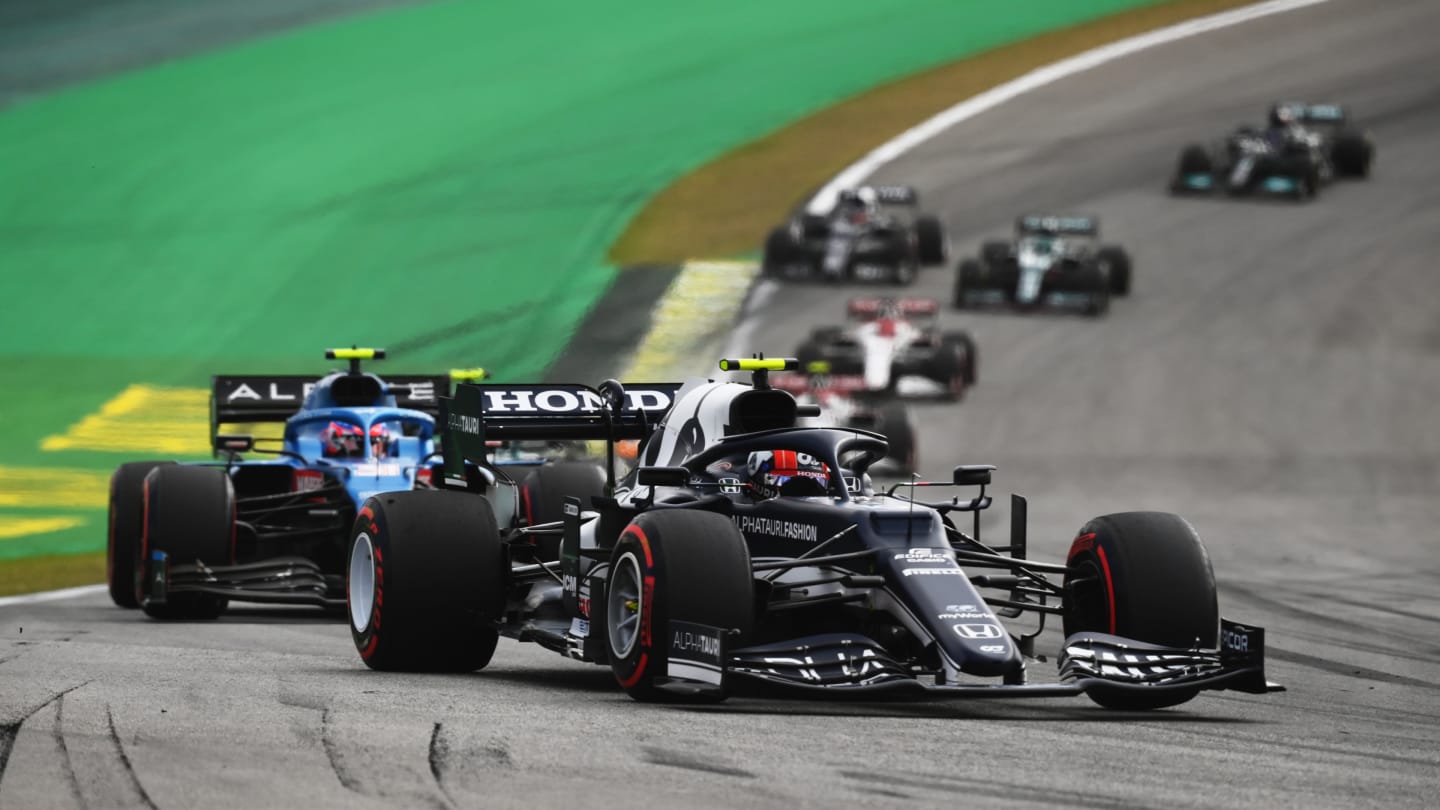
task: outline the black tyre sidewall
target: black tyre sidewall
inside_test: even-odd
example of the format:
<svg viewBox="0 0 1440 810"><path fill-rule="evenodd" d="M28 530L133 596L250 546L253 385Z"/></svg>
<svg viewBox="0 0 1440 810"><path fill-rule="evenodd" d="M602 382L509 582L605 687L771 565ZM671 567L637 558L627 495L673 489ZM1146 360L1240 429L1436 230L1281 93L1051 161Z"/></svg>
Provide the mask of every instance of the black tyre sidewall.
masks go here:
<svg viewBox="0 0 1440 810"><path fill-rule="evenodd" d="M1129 295L1131 283L1131 261L1129 255L1123 249L1113 246L1102 247L1097 257L1097 261L1108 264L1108 272L1107 279L1112 295L1122 297Z"/></svg>
<svg viewBox="0 0 1440 810"><path fill-rule="evenodd" d="M948 259L948 253L943 226L937 218L932 216L922 216L917 218L915 228L919 261L923 264L942 264Z"/></svg>
<svg viewBox="0 0 1440 810"><path fill-rule="evenodd" d="M885 405L880 414L881 430L877 431L886 437L889 448L887 457L899 463L907 473L915 470L917 465L917 449L914 432L910 423L907 410L902 403L892 402Z"/></svg>
<svg viewBox="0 0 1440 810"><path fill-rule="evenodd" d="M748 550L741 535L727 517L705 511L665 510L641 514L623 531L612 555L612 571L604 597L608 603L616 571L631 558L637 565L643 585L639 636L628 654L619 656L606 628L607 650L617 682L632 698L648 701L666 697L655 684L667 671L670 622L681 621L740 631L741 640L752 632L754 621L753 581Z"/></svg>
<svg viewBox="0 0 1440 810"><path fill-rule="evenodd" d="M155 551L164 551L170 565L190 565L199 562L209 565L231 565L234 561L236 503L232 482L224 470L216 467L177 465L157 465L146 474L143 487L144 528L136 568L136 598L141 599L150 557ZM190 620L216 618L226 607L227 599L213 595L181 592L166 594L165 604L143 604L144 612L153 618Z"/></svg>
<svg viewBox="0 0 1440 810"><path fill-rule="evenodd" d="M1094 518L1080 530L1067 556L1066 598L1073 596L1072 586L1078 577L1100 575L1101 603L1068 601L1063 623L1065 636L1086 631L1108 633L1139 641L1180 648L1198 645L1212 650L1218 646L1219 616L1215 582L1209 557L1191 525L1176 515L1160 512L1127 512ZM1147 709L1176 705L1192 698L1198 689L1148 693L1123 688L1086 691L1095 702L1112 708Z"/></svg>
<svg viewBox="0 0 1440 810"><path fill-rule="evenodd" d="M145 461L121 464L112 475L109 492L107 544L107 584L113 602L121 608L140 608L137 582L137 573L141 555L144 527L144 483L149 472L156 467L175 463L168 461Z"/></svg>
<svg viewBox="0 0 1440 810"><path fill-rule="evenodd" d="M368 499L358 514L347 545L346 566L347 621L357 650L366 665L376 670L424 672L470 672L488 665L499 638L495 624L504 609L507 563L490 503L480 495L448 490L416 490L383 494ZM363 630L355 626L351 611L351 556L362 535L373 545L374 571L369 621Z"/></svg>

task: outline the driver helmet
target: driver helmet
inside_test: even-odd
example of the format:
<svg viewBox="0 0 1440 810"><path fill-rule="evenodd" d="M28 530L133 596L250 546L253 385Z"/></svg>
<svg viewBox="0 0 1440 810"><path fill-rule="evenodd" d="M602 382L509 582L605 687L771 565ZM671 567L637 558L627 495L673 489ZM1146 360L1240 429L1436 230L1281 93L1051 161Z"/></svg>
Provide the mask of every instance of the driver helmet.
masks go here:
<svg viewBox="0 0 1440 810"><path fill-rule="evenodd" d="M747 464L747 471L751 489L758 497L768 499L782 495L811 496L823 496L829 492L830 472L828 465L811 455L797 451L776 449L768 451L755 451L750 453Z"/></svg>
<svg viewBox="0 0 1440 810"><path fill-rule="evenodd" d="M1282 128L1291 126L1297 123L1297 117L1295 109L1291 106L1286 104L1277 104L1272 106L1269 117L1269 123L1271 127L1278 128Z"/></svg>
<svg viewBox="0 0 1440 810"><path fill-rule="evenodd" d="M837 199L837 209L842 217L856 224L863 223L868 217L870 211L876 203L876 195L873 189L866 187L853 190L845 190L840 192Z"/></svg>
<svg viewBox="0 0 1440 810"><path fill-rule="evenodd" d="M322 445L323 455L327 457L360 457L364 455L364 430L358 425L343 422L331 421L322 434Z"/></svg>
<svg viewBox="0 0 1440 810"><path fill-rule="evenodd" d="M372 455L377 458L389 456L393 438L388 428L382 423L373 423L370 429L370 443Z"/></svg>

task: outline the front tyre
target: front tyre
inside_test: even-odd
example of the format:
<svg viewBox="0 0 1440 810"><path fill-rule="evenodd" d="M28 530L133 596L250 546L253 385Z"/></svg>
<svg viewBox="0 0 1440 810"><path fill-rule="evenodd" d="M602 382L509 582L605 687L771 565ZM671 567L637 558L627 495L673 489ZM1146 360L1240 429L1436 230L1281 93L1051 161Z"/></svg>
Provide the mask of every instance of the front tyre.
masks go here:
<svg viewBox="0 0 1440 810"><path fill-rule="evenodd" d="M750 634L754 623L753 581L748 549L738 529L727 517L709 512L676 509L641 513L622 533L611 557L611 572L605 588L605 626L612 670L621 687L633 698L644 701L664 699L666 693L659 687L666 679L672 622L688 622L737 632L741 641ZM711 699L723 699L723 693L708 694Z"/></svg>
<svg viewBox="0 0 1440 810"><path fill-rule="evenodd" d="M1214 649L1218 646L1219 616L1216 588L1209 558L1193 527L1177 515L1160 512L1127 512L1098 517L1083 526L1068 553L1064 586L1065 594L1064 633L1098 632L1169 647ZM1131 688L1092 686L1085 692L1096 704L1117 709L1155 709L1184 703L1198 694L1199 689L1148 693Z"/></svg>
<svg viewBox="0 0 1440 810"><path fill-rule="evenodd" d="M1107 282L1111 295L1118 297L1124 297L1129 295L1131 287L1132 263L1130 256L1124 249L1118 246L1104 246L1097 253L1097 261Z"/></svg>
<svg viewBox="0 0 1440 810"><path fill-rule="evenodd" d="M915 222L918 259L921 264L932 265L946 263L949 255L949 247L943 226L935 216L919 216Z"/></svg>
<svg viewBox="0 0 1440 810"><path fill-rule="evenodd" d="M474 671L488 665L498 642L497 624L504 608L507 562L492 508L486 498L472 493L444 490L416 490L381 494L366 500L351 530L346 581L347 605L353 642L367 666L375 670L449 673Z"/></svg>

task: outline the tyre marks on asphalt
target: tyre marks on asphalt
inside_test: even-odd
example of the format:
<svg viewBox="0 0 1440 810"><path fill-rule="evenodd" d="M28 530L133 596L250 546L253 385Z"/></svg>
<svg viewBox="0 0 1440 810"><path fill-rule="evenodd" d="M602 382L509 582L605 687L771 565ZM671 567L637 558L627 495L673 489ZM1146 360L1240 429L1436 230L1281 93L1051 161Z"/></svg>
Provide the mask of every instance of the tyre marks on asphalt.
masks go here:
<svg viewBox="0 0 1440 810"><path fill-rule="evenodd" d="M321 743L332 770L342 787L353 792L364 794L371 793L363 785L361 779L347 766L346 759L335 737L331 710L327 708L321 711Z"/></svg>
<svg viewBox="0 0 1440 810"><path fill-rule="evenodd" d="M839 774L852 782L853 789L893 797L915 798L903 791L939 793L963 798L965 804L976 804L978 799L992 799L998 803L1031 802L1048 806L1099 808L1107 810L1141 807L1146 805L1120 799L1073 791L1058 791L1052 787L1041 787L998 780L977 779L951 774L935 772L898 771L891 769L884 771L841 770Z"/></svg>
<svg viewBox="0 0 1440 810"><path fill-rule="evenodd" d="M711 751L701 755L658 746L646 746L642 749L644 761L653 764L712 774L749 779L756 779L756 774L742 768L719 761Z"/></svg>
<svg viewBox="0 0 1440 810"><path fill-rule="evenodd" d="M0 785L3 785L8 764L21 728L38 713L63 699L65 695L87 685L91 681L86 681L55 693L29 710L23 712L16 718L0 724Z"/></svg>
<svg viewBox="0 0 1440 810"><path fill-rule="evenodd" d="M143 786L127 753L116 727L112 709L108 703L105 707L105 714L108 731L108 737L133 793L140 801L140 805L151 810L158 810L157 806ZM102 806L114 801L115 793L107 793ZM78 789L79 783L77 779L74 783ZM73 769L70 774L73 780L74 774Z"/></svg>

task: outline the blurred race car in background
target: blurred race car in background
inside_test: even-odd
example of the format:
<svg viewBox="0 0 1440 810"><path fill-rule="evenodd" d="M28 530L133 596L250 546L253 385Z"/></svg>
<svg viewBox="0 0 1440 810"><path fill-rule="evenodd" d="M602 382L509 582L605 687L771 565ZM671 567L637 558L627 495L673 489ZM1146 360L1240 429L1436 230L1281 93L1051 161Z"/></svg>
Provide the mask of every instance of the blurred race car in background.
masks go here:
<svg viewBox="0 0 1440 810"><path fill-rule="evenodd" d="M217 376L212 379L211 437L219 462L144 461L121 464L111 479L107 552L109 593L117 606L142 609L154 618L201 619L218 617L230 600L302 604L338 609L344 605L343 575L346 537L359 505L374 494L438 486L441 467L435 428L439 397L449 394L451 380L482 380L483 369L457 370L448 374L381 377L361 370L361 361L384 358L384 349L353 348L328 350L325 357L349 361L349 369L324 375ZM547 458L530 452L494 469L527 485L546 506L539 514L522 487L511 502L494 504L509 526L560 514L556 489L600 492L606 475L593 461L550 464ZM244 425L283 421L283 436L274 439L219 431L222 425ZM272 454L274 459L250 460L242 454Z"/></svg>
<svg viewBox="0 0 1440 810"><path fill-rule="evenodd" d="M1308 201L1325 185L1341 177L1367 178L1374 158L1374 143L1368 133L1351 125L1346 110L1339 105L1285 102L1272 105L1265 128L1243 125L1211 147L1193 143L1183 149L1170 187L1174 193L1205 193L1222 190L1232 195L1257 194L1282 196Z"/></svg>
<svg viewBox="0 0 1440 810"><path fill-rule="evenodd" d="M866 393L939 395L957 401L976 380L978 357L974 339L965 331L941 331L937 323L940 302L929 298L856 297L847 302L848 325L817 328L795 351L802 368L823 361L831 374L860 376ZM899 384L904 380L924 381L917 392Z"/></svg>
<svg viewBox="0 0 1440 810"><path fill-rule="evenodd" d="M1031 214L1018 217L1012 241L994 240L983 243L979 258L965 258L958 266L952 303L958 308L1003 307L1023 309L1058 309L1099 316L1107 311L1112 297L1129 295L1133 263L1127 252L1119 246L1099 244L1099 220L1091 216Z"/></svg>
<svg viewBox="0 0 1440 810"><path fill-rule="evenodd" d="M913 283L921 266L946 262L949 247L941 224L935 216L917 215L918 195L913 188L901 186L874 186L840 192L832 210L824 214L802 213L770 233L763 249L762 274L767 278L786 279L820 278L829 281L894 282L905 286Z"/></svg>
<svg viewBox="0 0 1440 810"><path fill-rule="evenodd" d="M801 405L817 405L820 409L820 417L801 417L798 424L809 427L835 427L868 430L885 436L890 446L886 457L871 467L879 475L907 475L918 470L917 428L913 412L906 403L893 397L871 395L863 375L833 373L827 361L813 361L799 371L780 371L770 375L771 386L791 393Z"/></svg>

